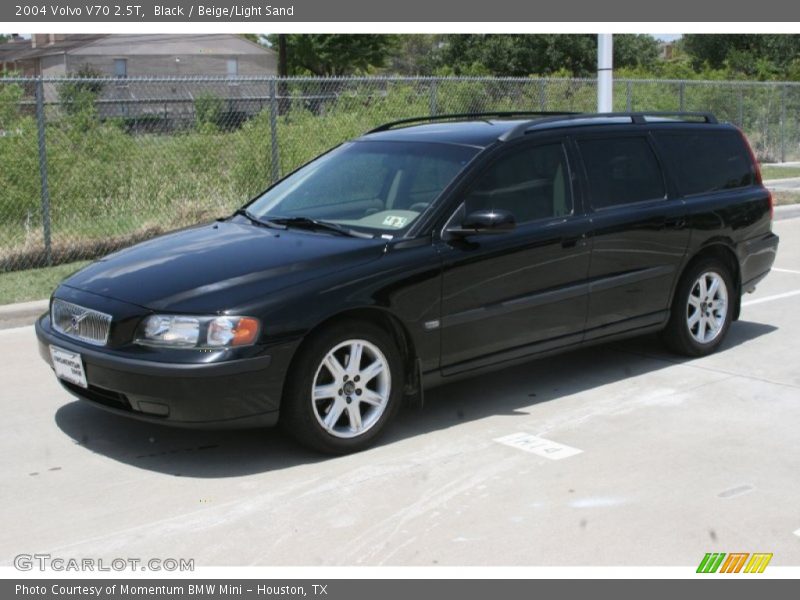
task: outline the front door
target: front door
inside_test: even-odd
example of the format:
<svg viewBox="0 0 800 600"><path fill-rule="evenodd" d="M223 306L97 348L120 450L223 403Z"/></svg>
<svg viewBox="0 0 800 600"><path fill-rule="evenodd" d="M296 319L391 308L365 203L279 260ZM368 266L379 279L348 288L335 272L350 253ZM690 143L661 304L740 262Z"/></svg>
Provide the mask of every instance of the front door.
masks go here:
<svg viewBox="0 0 800 600"><path fill-rule="evenodd" d="M513 214L517 223L515 230L499 234L487 234L448 239L446 233L440 247L443 265L441 336L441 364L445 375L483 364L488 364L532 352L538 342L553 341L565 344L580 341L587 310L587 277L590 253L586 238L589 222L576 207L568 153L562 140L516 144L497 156L469 185L461 197L462 203L447 225L457 226L466 214L479 209L503 209Z"/></svg>

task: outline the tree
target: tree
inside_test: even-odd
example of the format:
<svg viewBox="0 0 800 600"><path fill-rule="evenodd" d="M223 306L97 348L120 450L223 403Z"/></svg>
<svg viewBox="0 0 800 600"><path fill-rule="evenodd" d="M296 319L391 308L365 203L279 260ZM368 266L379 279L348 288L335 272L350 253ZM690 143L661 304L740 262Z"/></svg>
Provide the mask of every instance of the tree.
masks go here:
<svg viewBox="0 0 800 600"><path fill-rule="evenodd" d="M765 79L788 77L793 70L792 63L800 53L800 35L772 34L721 34L717 35L695 34L688 34L683 37L684 47L695 70L699 70L705 67L716 69L727 68L732 77L741 76Z"/></svg>
<svg viewBox="0 0 800 600"><path fill-rule="evenodd" d="M593 76L596 70L597 38L592 34L568 35L564 34L501 35L474 34L470 35L447 35L442 60L443 64L450 66L456 75L479 71L482 66L488 74L499 76L513 76L546 75L567 73L577 76ZM648 35L615 35L615 66L623 67L652 65L656 62L658 54L658 42Z"/></svg>
<svg viewBox="0 0 800 600"><path fill-rule="evenodd" d="M625 68L634 67L641 67L652 69L656 64L659 58L659 48L658 41L650 35L634 34L614 34L613 39L614 63L615 67Z"/></svg>
<svg viewBox="0 0 800 600"><path fill-rule="evenodd" d="M399 35L396 50L390 58L388 68L394 74L410 76L432 76L442 67L442 48L444 36L428 34Z"/></svg>
<svg viewBox="0 0 800 600"><path fill-rule="evenodd" d="M387 58L397 45L397 37L390 35L354 34L287 34L285 37L288 75L342 76L366 73L371 69L383 67ZM269 43L275 47L278 43L278 36L269 36Z"/></svg>

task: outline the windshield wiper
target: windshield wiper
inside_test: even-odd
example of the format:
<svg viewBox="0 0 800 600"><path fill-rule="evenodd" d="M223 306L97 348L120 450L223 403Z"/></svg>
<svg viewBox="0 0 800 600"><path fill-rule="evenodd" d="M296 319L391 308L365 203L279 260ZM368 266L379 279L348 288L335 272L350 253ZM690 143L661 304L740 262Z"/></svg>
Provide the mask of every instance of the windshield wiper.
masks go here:
<svg viewBox="0 0 800 600"><path fill-rule="evenodd" d="M320 229L335 232L344 235L366 239L374 239L373 235L348 228L342 225L334 223L311 218L297 216L299 217L280 217L271 219L270 222L276 224L288 227L292 227L310 229Z"/></svg>
<svg viewBox="0 0 800 600"><path fill-rule="evenodd" d="M240 215L244 216L248 219L254 224L270 228L277 229L286 229L286 227L280 224L270 220L261 219L248 210L249 209L241 208L235 211L233 216Z"/></svg>

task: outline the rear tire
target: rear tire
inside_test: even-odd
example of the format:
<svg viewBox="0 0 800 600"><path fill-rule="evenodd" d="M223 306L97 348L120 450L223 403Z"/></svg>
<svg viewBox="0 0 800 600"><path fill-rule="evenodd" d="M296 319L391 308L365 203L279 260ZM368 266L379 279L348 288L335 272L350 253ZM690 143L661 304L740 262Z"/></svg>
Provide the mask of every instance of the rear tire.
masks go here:
<svg viewBox="0 0 800 600"><path fill-rule="evenodd" d="M663 333L663 338L668 347L677 353L694 357L703 356L713 353L723 341L729 329L735 304L733 277L727 265L715 258L704 258L690 265L679 281L673 301L669 321Z"/></svg>
<svg viewBox="0 0 800 600"><path fill-rule="evenodd" d="M332 454L344 454L359 451L371 445L381 434L399 408L404 382L401 356L391 335L374 324L356 320L347 320L330 326L313 335L302 346L288 375L281 411L280 423L285 430L302 444L315 450Z"/></svg>

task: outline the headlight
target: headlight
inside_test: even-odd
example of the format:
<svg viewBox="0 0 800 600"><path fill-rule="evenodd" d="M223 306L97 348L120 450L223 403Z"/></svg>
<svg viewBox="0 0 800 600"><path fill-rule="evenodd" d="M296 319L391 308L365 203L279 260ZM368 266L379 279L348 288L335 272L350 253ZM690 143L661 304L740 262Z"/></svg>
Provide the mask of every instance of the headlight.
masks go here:
<svg viewBox="0 0 800 600"><path fill-rule="evenodd" d="M252 345L256 341L260 328L260 323L257 319L250 317L227 316L219 317L201 317L177 315L152 315L144 319L134 343L145 345L185 348L222 348Z"/></svg>

